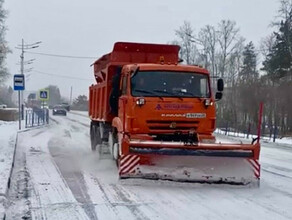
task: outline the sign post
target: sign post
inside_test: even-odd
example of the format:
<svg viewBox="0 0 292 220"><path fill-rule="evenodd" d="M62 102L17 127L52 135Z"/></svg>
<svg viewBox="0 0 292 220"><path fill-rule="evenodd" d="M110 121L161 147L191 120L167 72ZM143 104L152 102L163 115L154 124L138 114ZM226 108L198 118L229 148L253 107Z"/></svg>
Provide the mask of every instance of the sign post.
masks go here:
<svg viewBox="0 0 292 220"><path fill-rule="evenodd" d="M44 101L48 101L49 99L49 90L47 90L41 89L43 90L39 90L39 100Z"/></svg>
<svg viewBox="0 0 292 220"><path fill-rule="evenodd" d="M49 99L49 90L41 89L43 90L39 90L39 100L43 101L42 102L43 110L42 108L43 116L43 120L45 123L45 116L46 112L48 115L48 112L45 108L45 101L48 101Z"/></svg>
<svg viewBox="0 0 292 220"><path fill-rule="evenodd" d="M14 74L14 90L17 91L18 91L18 103L19 119L19 130L21 130L21 118L22 114L21 113L20 96L20 91L26 90L25 89L25 79L24 75L20 74L16 74L15 76Z"/></svg>

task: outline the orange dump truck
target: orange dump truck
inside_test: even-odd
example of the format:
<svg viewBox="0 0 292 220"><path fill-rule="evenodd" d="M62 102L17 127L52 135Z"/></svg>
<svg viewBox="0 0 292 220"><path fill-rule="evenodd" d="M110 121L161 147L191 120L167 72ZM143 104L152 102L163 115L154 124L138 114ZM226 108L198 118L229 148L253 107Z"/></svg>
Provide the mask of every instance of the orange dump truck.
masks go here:
<svg viewBox="0 0 292 220"><path fill-rule="evenodd" d="M162 179L182 181L213 182L239 183L244 184L260 180L260 165L258 161L260 150L259 141L249 144L216 143L213 133L215 129L215 102L222 98L223 81L219 78L216 95L212 92L210 84L210 77L207 70L198 66L184 65L179 63L179 45L167 45L119 42L115 44L112 52L103 56L93 64L96 83L89 88L89 115L91 119L90 134L92 151L107 148L113 159L117 162L120 178L132 177Z"/></svg>

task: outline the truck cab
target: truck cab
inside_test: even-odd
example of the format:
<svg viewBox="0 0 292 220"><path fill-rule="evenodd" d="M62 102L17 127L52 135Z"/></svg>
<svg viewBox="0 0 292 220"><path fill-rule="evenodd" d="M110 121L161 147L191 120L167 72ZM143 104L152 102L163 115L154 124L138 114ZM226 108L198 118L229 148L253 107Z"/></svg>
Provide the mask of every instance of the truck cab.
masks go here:
<svg viewBox="0 0 292 220"><path fill-rule="evenodd" d="M206 70L197 66L187 66L175 65L160 63L162 64L132 64L124 66L122 70L120 82L120 95L118 103L119 109L117 119L113 119L122 124L120 132L123 131L129 135L142 136L155 140L188 141L197 142L200 140L211 142L215 139L212 135L215 128L215 101L211 90L209 74ZM192 135L192 140L189 139Z"/></svg>

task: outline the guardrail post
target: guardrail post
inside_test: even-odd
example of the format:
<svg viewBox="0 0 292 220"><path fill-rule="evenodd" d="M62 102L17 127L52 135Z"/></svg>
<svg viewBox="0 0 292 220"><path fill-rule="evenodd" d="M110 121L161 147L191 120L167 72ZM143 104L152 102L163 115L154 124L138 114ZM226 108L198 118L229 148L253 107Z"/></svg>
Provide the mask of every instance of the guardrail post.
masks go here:
<svg viewBox="0 0 292 220"><path fill-rule="evenodd" d="M27 110L24 112L26 113L25 116L25 128L27 128L28 117Z"/></svg>
<svg viewBox="0 0 292 220"><path fill-rule="evenodd" d="M49 109L47 109L46 112L46 119L48 125L49 123Z"/></svg>
<svg viewBox="0 0 292 220"><path fill-rule="evenodd" d="M34 109L32 112L32 127L34 124Z"/></svg>
<svg viewBox="0 0 292 220"><path fill-rule="evenodd" d="M258 127L257 138L258 136L257 143L258 143L260 142L261 134L262 121L263 109L263 102L261 102L260 105L259 114L258 123Z"/></svg>

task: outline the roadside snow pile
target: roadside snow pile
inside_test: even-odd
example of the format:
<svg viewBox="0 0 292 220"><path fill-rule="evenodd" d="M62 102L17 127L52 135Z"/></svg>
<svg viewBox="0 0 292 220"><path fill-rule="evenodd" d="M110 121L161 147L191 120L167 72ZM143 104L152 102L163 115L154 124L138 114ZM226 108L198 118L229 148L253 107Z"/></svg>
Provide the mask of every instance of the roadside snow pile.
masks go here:
<svg viewBox="0 0 292 220"><path fill-rule="evenodd" d="M8 188L8 183L10 174L12 167L14 151L17 132L17 122L10 122L0 121L0 219L2 219L4 215L4 202Z"/></svg>
<svg viewBox="0 0 292 220"><path fill-rule="evenodd" d="M283 137L285 138L277 139L276 138L276 143L284 144L291 145L292 145L292 137ZM272 142L272 140L268 141L271 142Z"/></svg>
<svg viewBox="0 0 292 220"><path fill-rule="evenodd" d="M246 134L232 131L228 131L226 135L226 131L220 129L216 129L215 132L217 134L218 134L234 137L252 141L252 139L258 137L255 135L249 135L249 138L245 138L248 136ZM285 137L281 138L277 138L275 139L275 143L278 144L288 145L292 147L292 137ZM261 137L261 140L266 143L274 143L273 140L273 138L265 137Z"/></svg>

